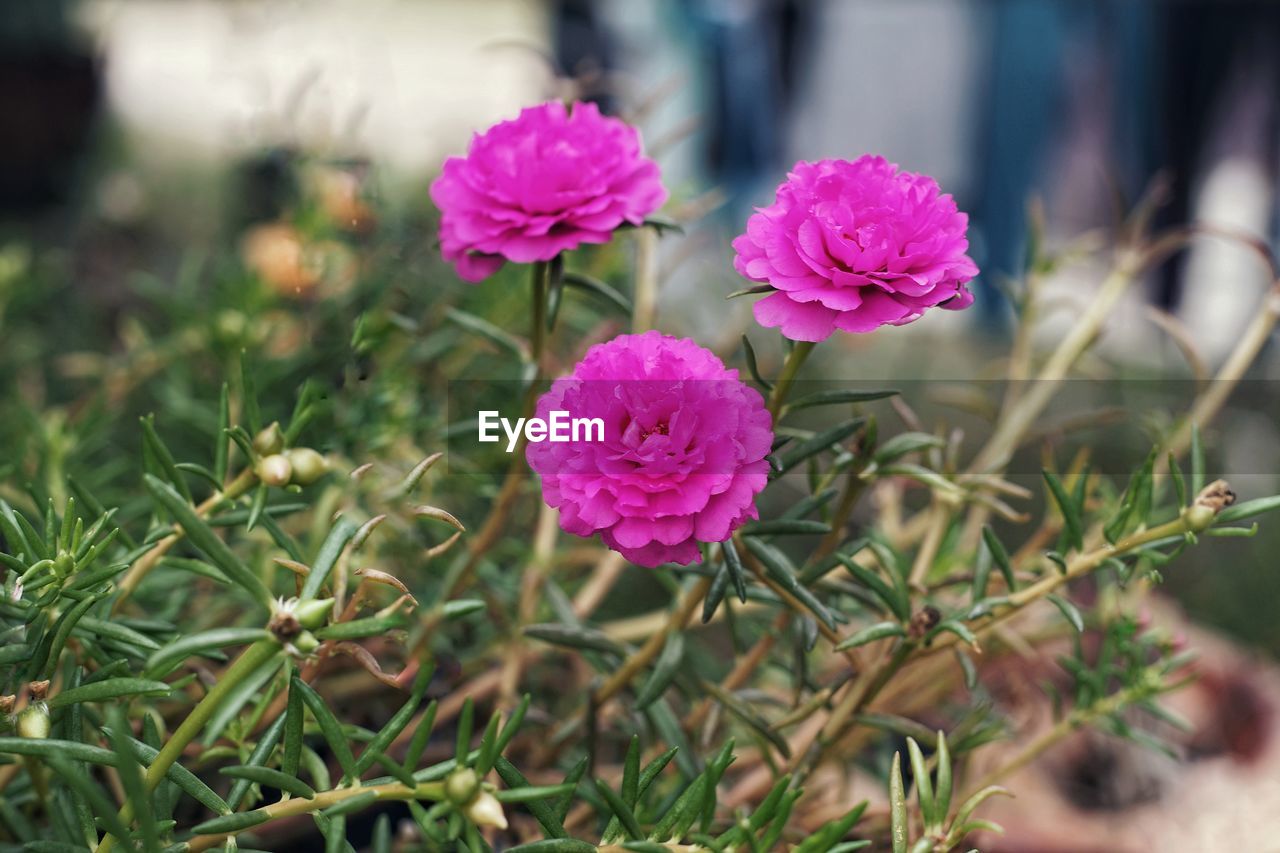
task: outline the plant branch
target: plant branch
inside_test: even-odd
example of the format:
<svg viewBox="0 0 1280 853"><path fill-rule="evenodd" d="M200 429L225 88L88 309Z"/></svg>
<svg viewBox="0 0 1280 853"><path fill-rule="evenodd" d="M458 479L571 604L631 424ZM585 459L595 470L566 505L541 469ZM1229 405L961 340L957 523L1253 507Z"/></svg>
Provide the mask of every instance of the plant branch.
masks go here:
<svg viewBox="0 0 1280 853"><path fill-rule="evenodd" d="M257 642L247 648L227 669L216 683L168 739L148 768L144 778L144 786L148 793L154 790L165 777L169 769L178 759L186 748L199 734L222 703L244 680L282 650L280 645L274 638ZM120 822L126 825L133 819L134 811L131 803L125 802L119 813ZM106 853L112 849L117 839L107 834L95 849L95 853Z"/></svg>
<svg viewBox="0 0 1280 853"><path fill-rule="evenodd" d="M627 658L622 664L595 692L593 700L598 707L621 690L646 666L660 653L669 635L674 632L683 630L710 588L712 581L711 576L701 578L688 590L670 615L665 625L661 630L654 632L638 650Z"/></svg>
<svg viewBox="0 0 1280 853"><path fill-rule="evenodd" d="M372 793L374 802L418 800L422 799L439 801L445 799L444 784L430 781L411 788L399 783L337 789L319 793L310 799L292 797L255 810L266 819L248 828L256 830L268 822L282 818L321 811L356 797L365 797ZM186 849L192 853L209 849L234 836L236 831L195 836L190 839Z"/></svg>
<svg viewBox="0 0 1280 853"><path fill-rule="evenodd" d="M157 542L154 547L136 559L119 583L119 593L112 607L112 613L117 612L145 578L185 534L180 525L174 524L172 533ZM252 467L248 467L223 488L195 507L197 517L204 518L223 501L234 500L247 492L259 481Z"/></svg>

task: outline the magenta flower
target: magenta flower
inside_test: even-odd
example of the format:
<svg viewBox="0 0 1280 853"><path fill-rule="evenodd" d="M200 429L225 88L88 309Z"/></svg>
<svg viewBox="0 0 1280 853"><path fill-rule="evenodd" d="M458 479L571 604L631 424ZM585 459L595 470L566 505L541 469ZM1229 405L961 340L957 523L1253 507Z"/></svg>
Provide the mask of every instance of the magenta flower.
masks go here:
<svg viewBox="0 0 1280 853"><path fill-rule="evenodd" d="M524 109L515 120L504 121L473 137L466 157L451 157L444 163L441 175L431 184L430 195L442 212L440 235L443 257L454 264L460 277L477 282L496 272L505 260L523 263L549 260L584 243L605 243L622 223L638 225L667 199L656 163L643 155L638 131L618 119L602 116L593 103L574 103L571 113L558 101Z"/></svg>
<svg viewBox="0 0 1280 853"><path fill-rule="evenodd" d="M651 331L640 335L624 335L591 348L569 376L557 380L537 404L537 416L546 420L553 411L563 411L575 418L600 418L603 422L603 440L529 443L525 452L530 465L541 476L544 501L560 510L561 528L584 538L600 532L605 544L637 564L653 568L668 561L685 564L702 560L698 542L723 542L746 520L758 518L753 497L765 487L770 469L766 460L773 438L770 416L759 393L742 383L715 355L695 343Z"/></svg>
<svg viewBox="0 0 1280 853"><path fill-rule="evenodd" d="M897 165L869 154L851 162L840 160L800 161L778 188L774 204L760 209L748 219L747 232L734 240L735 268L750 280L769 283L776 290L754 305L755 318L766 327L781 327L782 335L797 341L822 341L838 329L853 332L869 332L885 324L902 325L919 318L929 307L938 306L953 310L967 307L974 299L964 285L979 271L967 254L967 216L959 211L951 195L941 194L937 183L928 176L898 171Z"/></svg>

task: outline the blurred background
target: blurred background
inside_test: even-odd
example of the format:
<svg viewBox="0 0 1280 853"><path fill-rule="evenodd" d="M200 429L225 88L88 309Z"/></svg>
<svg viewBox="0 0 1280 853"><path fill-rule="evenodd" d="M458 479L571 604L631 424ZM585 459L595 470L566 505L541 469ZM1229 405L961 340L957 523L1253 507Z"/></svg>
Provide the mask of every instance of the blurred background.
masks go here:
<svg viewBox="0 0 1280 853"><path fill-rule="evenodd" d="M661 324L730 350L749 327L748 305L722 299L742 283L732 272L729 242L797 160L881 153L904 168L933 175L971 216L972 254L983 271L973 311L940 313L875 340L846 336L827 349L826 375L868 382L975 377L1009 342L1012 312L1005 294L1024 270L1030 209L1040 212L1048 242L1059 246L1096 231L1103 241L1148 187L1163 187L1158 226L1205 220L1268 240L1280 238L1280 3L1208 0L591 0L336 0L240 2L213 0L7 0L0 16L0 383L36 409L73 398L58 383L99 379L91 360L65 357L81 350L107 354L138 337L138 305L161 294L189 294L209 263L232 278L251 271L283 294L326 297L359 276L350 248L375 245L414 288L466 293L438 261L427 185L444 157L464 151L470 134L548 97L586 97L639 125L673 195L667 211L688 225L685 239L662 241ZM1187 389L1222 363L1271 282L1258 257L1226 241L1205 241L1148 276L1117 314L1087 369L1174 380ZM1273 659L1280 651L1278 535L1265 534L1189 553L1165 585L1191 614ZM1274 492L1280 465L1276 395L1269 389L1280 368L1273 345L1212 437L1216 464L1246 498ZM1041 343L1053 341L1101 278L1105 256L1076 263L1046 283L1053 307L1037 330ZM343 239L307 242L316 215L339 224ZM0 438L22 443L31 425L15 415L0 425ZM243 322L224 311L218 323Z"/></svg>

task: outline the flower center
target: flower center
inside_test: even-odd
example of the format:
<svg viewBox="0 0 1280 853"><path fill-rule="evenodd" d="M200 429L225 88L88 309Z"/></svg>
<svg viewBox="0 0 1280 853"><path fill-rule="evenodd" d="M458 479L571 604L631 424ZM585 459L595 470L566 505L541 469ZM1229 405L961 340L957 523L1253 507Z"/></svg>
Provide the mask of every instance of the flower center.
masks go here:
<svg viewBox="0 0 1280 853"><path fill-rule="evenodd" d="M650 436L654 434L665 435L669 435L669 427L666 421L655 424L652 428L646 429L642 429L640 435L642 441Z"/></svg>

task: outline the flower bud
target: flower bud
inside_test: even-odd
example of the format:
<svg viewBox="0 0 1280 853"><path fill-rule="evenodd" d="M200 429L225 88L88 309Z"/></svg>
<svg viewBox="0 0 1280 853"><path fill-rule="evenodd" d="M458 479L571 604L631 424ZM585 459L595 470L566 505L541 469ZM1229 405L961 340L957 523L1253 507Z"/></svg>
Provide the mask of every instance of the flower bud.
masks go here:
<svg viewBox="0 0 1280 853"><path fill-rule="evenodd" d="M292 467L292 482L303 486L310 485L327 473L330 465L325 457L313 449L304 447L287 450L284 455Z"/></svg>
<svg viewBox="0 0 1280 853"><path fill-rule="evenodd" d="M476 796L480 786L480 780L478 775L472 768L462 767L451 772L445 781L444 788L447 799L456 806L467 806Z"/></svg>
<svg viewBox="0 0 1280 853"><path fill-rule="evenodd" d="M280 454L274 454L263 457L256 466L256 473L261 481L270 486L283 486L290 482L292 475L292 467L288 458Z"/></svg>
<svg viewBox="0 0 1280 853"><path fill-rule="evenodd" d="M307 655L316 650L320 646L320 641L309 631L304 630L292 639L291 644L296 651L303 655Z"/></svg>
<svg viewBox="0 0 1280 853"><path fill-rule="evenodd" d="M1190 530L1197 533L1202 532L1213 524L1217 513L1212 507L1202 504L1196 504L1184 510L1184 518L1187 525Z"/></svg>
<svg viewBox="0 0 1280 853"><path fill-rule="evenodd" d="M50 718L46 706L42 701L26 707L18 714L16 724L17 730L20 737L32 739L47 739L50 733L51 727Z"/></svg>
<svg viewBox="0 0 1280 853"><path fill-rule="evenodd" d="M464 809L464 815L478 827L493 827L504 831L508 825L501 803L490 791L481 791Z"/></svg>
<svg viewBox="0 0 1280 853"><path fill-rule="evenodd" d="M66 551L59 551L54 560L53 571L57 577L64 578L70 574L75 569L75 560L74 555Z"/></svg>
<svg viewBox="0 0 1280 853"><path fill-rule="evenodd" d="M260 431L254 438L252 444L254 450L263 455L279 454L284 446L284 436L278 421L273 421L270 425Z"/></svg>
<svg viewBox="0 0 1280 853"><path fill-rule="evenodd" d="M308 629L315 629L323 626L327 621L332 609L334 601L332 598L328 598L298 603L294 609L294 613L302 627Z"/></svg>

